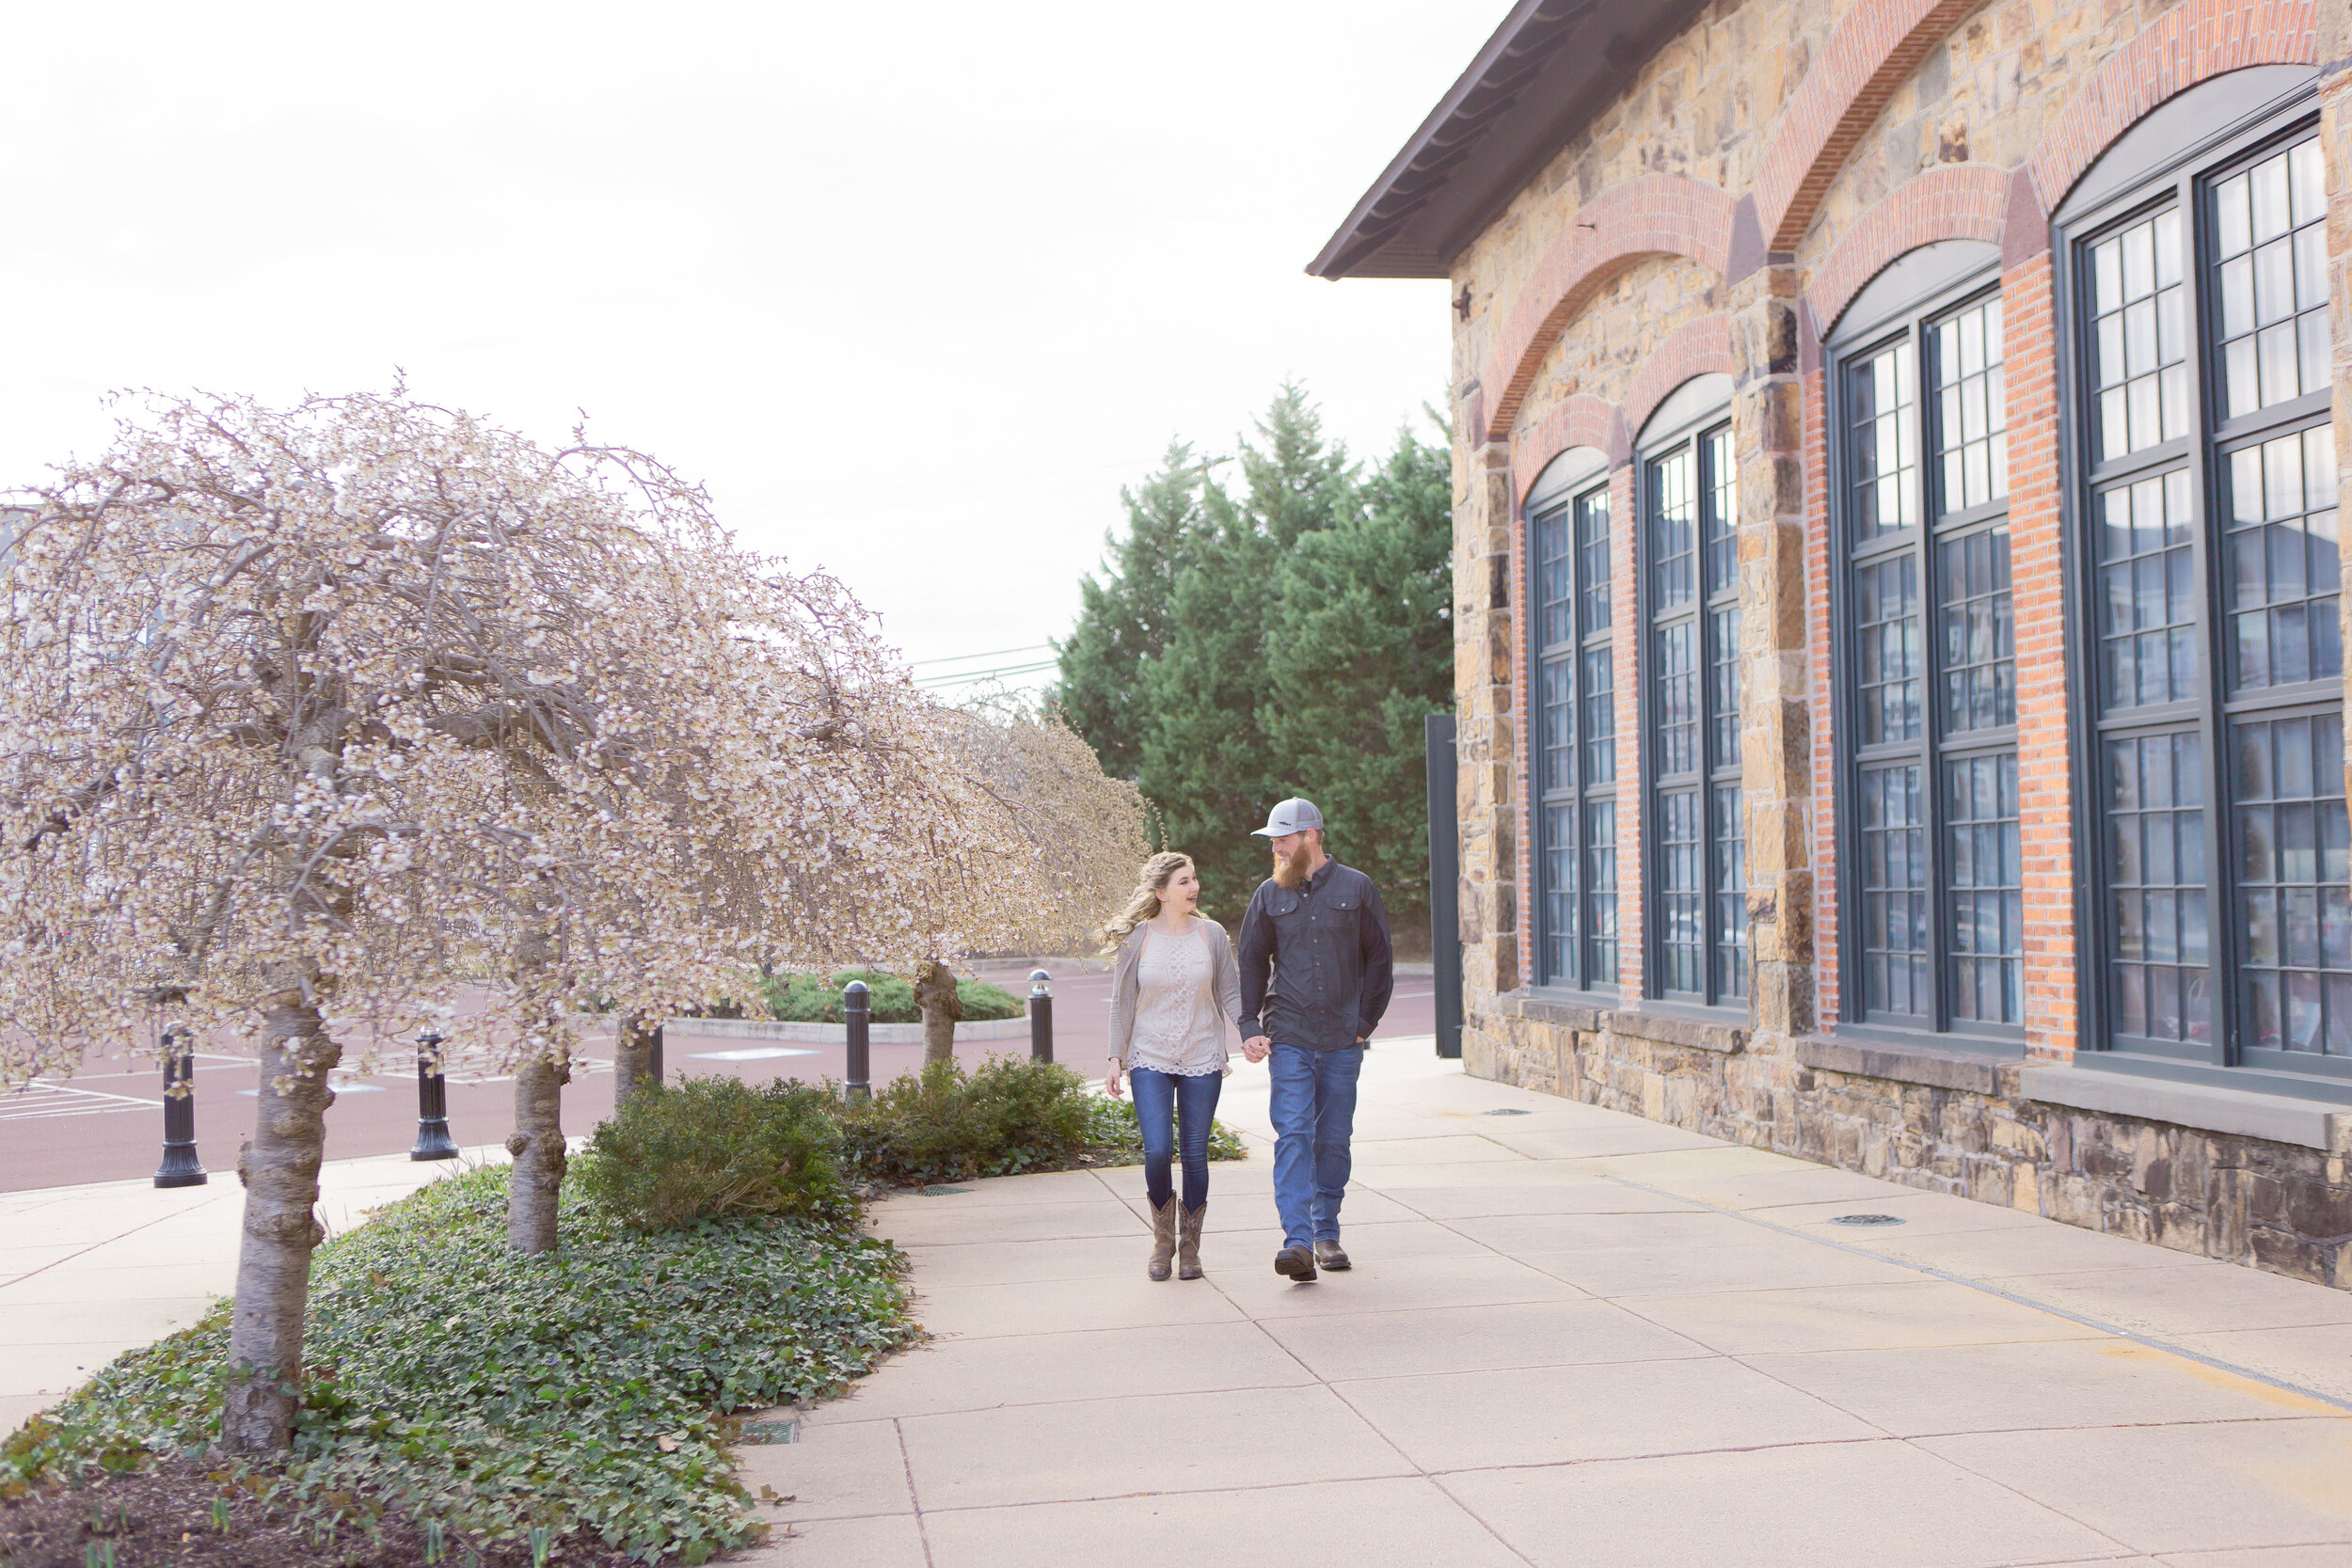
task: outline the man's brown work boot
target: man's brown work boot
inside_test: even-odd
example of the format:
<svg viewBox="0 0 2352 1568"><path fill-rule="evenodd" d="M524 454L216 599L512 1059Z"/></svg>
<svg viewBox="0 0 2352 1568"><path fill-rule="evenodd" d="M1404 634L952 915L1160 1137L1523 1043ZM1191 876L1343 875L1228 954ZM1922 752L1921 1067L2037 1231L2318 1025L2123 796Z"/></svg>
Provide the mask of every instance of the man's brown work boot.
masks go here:
<svg viewBox="0 0 2352 1568"><path fill-rule="evenodd" d="M1342 1272L1349 1270L1352 1266L1349 1257L1338 1241L1316 1241L1313 1245L1314 1260L1321 1269L1330 1272Z"/></svg>
<svg viewBox="0 0 2352 1568"><path fill-rule="evenodd" d="M1315 1280L1317 1274L1312 1252L1309 1247L1301 1245L1289 1245L1278 1252L1274 1261L1275 1272L1292 1279L1294 1283L1310 1283Z"/></svg>

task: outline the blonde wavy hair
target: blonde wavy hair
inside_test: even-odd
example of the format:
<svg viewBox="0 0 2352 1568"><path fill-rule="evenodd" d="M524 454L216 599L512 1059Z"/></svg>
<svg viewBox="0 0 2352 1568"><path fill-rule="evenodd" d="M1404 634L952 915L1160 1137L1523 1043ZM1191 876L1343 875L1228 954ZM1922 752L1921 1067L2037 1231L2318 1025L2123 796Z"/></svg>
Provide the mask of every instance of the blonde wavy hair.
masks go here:
<svg viewBox="0 0 2352 1568"><path fill-rule="evenodd" d="M1116 954L1137 926L1157 916L1161 909L1160 895L1177 870L1194 865L1190 856L1171 850L1153 854L1140 868L1136 885L1120 912L1111 918L1098 933L1104 954Z"/></svg>

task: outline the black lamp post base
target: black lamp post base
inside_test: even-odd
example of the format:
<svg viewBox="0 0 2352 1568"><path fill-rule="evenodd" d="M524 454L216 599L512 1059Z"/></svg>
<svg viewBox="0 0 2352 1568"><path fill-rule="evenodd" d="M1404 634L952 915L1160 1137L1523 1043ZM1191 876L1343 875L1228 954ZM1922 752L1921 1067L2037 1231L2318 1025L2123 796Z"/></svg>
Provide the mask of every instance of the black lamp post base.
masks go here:
<svg viewBox="0 0 2352 1568"><path fill-rule="evenodd" d="M194 1145L183 1147L167 1145L165 1149L163 1162L153 1178L153 1185L158 1188L178 1188L208 1184L209 1175L199 1162Z"/></svg>
<svg viewBox="0 0 2352 1568"><path fill-rule="evenodd" d="M445 1117L420 1121L418 1136L409 1155L411 1162L439 1161L457 1158L460 1152L453 1138Z"/></svg>

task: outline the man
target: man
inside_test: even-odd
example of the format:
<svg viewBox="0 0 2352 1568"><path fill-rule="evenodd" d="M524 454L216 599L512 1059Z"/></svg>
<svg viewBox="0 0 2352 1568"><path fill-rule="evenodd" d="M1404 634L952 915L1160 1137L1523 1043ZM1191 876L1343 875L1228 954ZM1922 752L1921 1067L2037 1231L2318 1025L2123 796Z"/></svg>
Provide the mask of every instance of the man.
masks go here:
<svg viewBox="0 0 2352 1568"><path fill-rule="evenodd" d="M1248 1060L1272 1059L1270 1114L1278 1137L1272 1177L1285 1241L1274 1269L1295 1283L1312 1282L1319 1268L1337 1272L1351 1267L1339 1238L1339 1212L1352 1166L1350 1142L1362 1051L1391 1001L1392 960L1386 911L1372 879L1326 856L1322 815L1311 802L1294 797L1277 804L1257 834L1271 840L1275 875L1257 889L1244 916L1237 947L1244 1014L1237 1022Z"/></svg>

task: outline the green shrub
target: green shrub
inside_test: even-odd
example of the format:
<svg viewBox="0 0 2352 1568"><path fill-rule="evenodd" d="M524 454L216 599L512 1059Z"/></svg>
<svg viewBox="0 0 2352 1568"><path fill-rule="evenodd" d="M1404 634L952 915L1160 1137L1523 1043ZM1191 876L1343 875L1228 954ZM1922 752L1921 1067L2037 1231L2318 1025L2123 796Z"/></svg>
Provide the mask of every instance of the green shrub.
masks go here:
<svg viewBox="0 0 2352 1568"><path fill-rule="evenodd" d="M767 1007L779 1022L842 1022L841 991L851 980L864 980L869 989L869 1016L874 1022L914 1022L921 1021L911 978L870 969L848 970L830 976L805 973L783 973L763 977L761 984ZM958 992L965 1020L976 1022L1022 1017L1025 1004L1000 987L971 979L959 979Z"/></svg>
<svg viewBox="0 0 2352 1568"><path fill-rule="evenodd" d="M624 1224L642 1231L735 1215L837 1217L846 1213L834 1100L826 1087L781 1080L760 1088L728 1076L677 1078L671 1085L643 1087L594 1131L579 1178L589 1196Z"/></svg>
<svg viewBox="0 0 2352 1568"><path fill-rule="evenodd" d="M881 1181L917 1184L995 1176L1070 1164L1089 1148L1095 1117L1084 1079L1068 1067L997 1054L971 1072L953 1061L928 1064L919 1074L903 1076L862 1105L846 1106L842 1114L847 1160L854 1170Z"/></svg>
<svg viewBox="0 0 2352 1568"><path fill-rule="evenodd" d="M562 1191L563 1250L531 1257L513 1253L505 1238L506 1166L438 1180L319 1249L311 1284L303 1388L293 1455L283 1465L231 1467L218 1479L257 1491L326 1540L367 1533L384 1516L436 1522L472 1547L525 1542L535 1528L563 1544L556 1560L579 1562L591 1538L648 1563L674 1558L698 1563L760 1535L725 1449L737 1431L724 1413L832 1395L913 1336L900 1255L846 1225L753 1216L644 1234L623 1227L569 1181ZM0 1444L0 1495L138 1467L155 1455L200 1454L217 1437L230 1323L226 1303L194 1327L119 1357L54 1412Z"/></svg>

